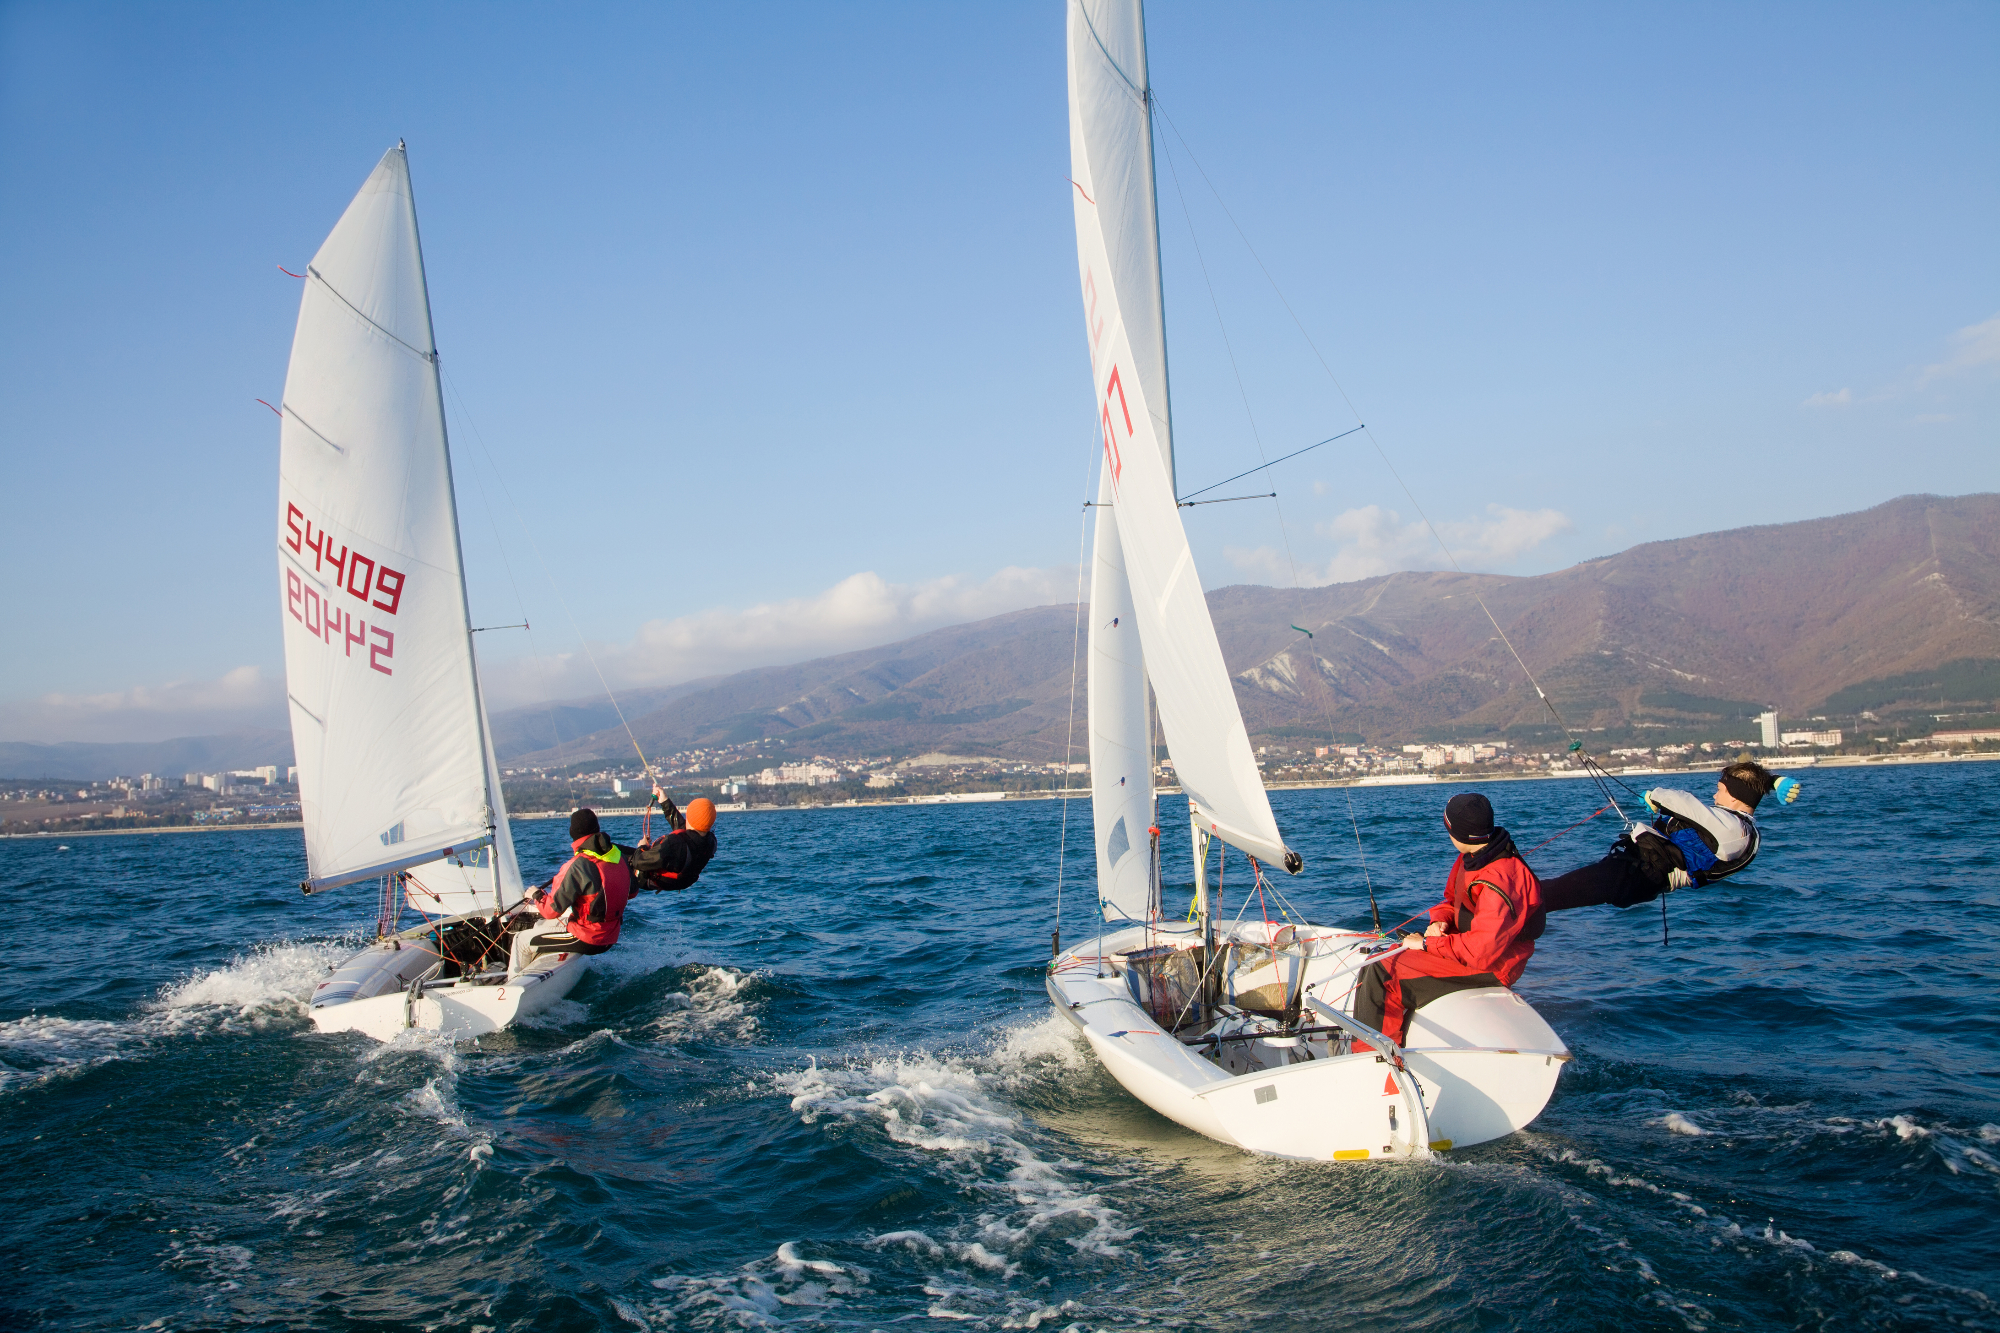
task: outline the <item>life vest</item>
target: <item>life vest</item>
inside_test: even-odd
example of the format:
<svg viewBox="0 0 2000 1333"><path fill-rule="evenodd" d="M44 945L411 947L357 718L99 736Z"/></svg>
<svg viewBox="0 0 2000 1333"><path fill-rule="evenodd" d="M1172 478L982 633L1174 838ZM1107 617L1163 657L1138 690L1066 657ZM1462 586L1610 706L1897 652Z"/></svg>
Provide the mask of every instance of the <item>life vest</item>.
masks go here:
<svg viewBox="0 0 2000 1333"><path fill-rule="evenodd" d="M679 846L683 854L681 867L677 870L660 869L650 870L644 868L647 859L643 854L634 860L639 870L639 887L660 891L684 890L695 883L715 853L717 845L714 833L706 831L676 831L656 845L663 857L667 845Z"/></svg>
<svg viewBox="0 0 2000 1333"><path fill-rule="evenodd" d="M1662 837L1681 852L1684 870L1698 886L1711 883L1743 870L1754 860L1760 845L1759 831L1754 819L1731 810L1748 827L1748 842L1743 852L1727 861L1718 858L1713 834L1696 823L1671 814L1653 826Z"/></svg>
<svg viewBox="0 0 2000 1333"><path fill-rule="evenodd" d="M1455 861L1447 880L1446 900L1454 914L1455 933L1462 936L1472 933L1476 915L1475 893L1495 895L1504 906L1502 932L1492 941L1496 951L1489 965L1502 984L1511 985L1520 976L1546 923L1539 882L1523 859L1516 854L1496 858L1475 871L1466 870L1463 855Z"/></svg>
<svg viewBox="0 0 2000 1333"><path fill-rule="evenodd" d="M614 845L602 855L586 850L579 851L557 874L553 883L559 886L579 860L586 861L594 872L597 888L579 896L568 926L570 934L581 942L608 948L617 941L622 924L623 913L631 895L631 873L618 847Z"/></svg>

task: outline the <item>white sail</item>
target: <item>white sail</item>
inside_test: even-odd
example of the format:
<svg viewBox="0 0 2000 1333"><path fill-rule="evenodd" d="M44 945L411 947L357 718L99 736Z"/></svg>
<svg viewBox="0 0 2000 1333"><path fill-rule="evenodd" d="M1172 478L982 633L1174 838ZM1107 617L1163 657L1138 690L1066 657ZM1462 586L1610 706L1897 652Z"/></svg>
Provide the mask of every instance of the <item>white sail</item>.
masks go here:
<svg viewBox="0 0 2000 1333"><path fill-rule="evenodd" d="M1117 528L1108 474L1100 483L1090 601L1087 708L1099 903L1104 920L1149 920L1159 912L1154 897L1150 830L1154 816L1145 665Z"/></svg>
<svg viewBox="0 0 2000 1333"><path fill-rule="evenodd" d="M1123 316L1133 369L1126 371L1141 384L1170 480L1174 475L1166 342L1143 10L1140 0L1072 0L1069 12L1069 70L1073 179L1087 195L1103 240L1110 289L1099 296L1112 299L1111 312ZM1091 273L1085 269L1085 304L1094 335L1098 314L1092 312Z"/></svg>
<svg viewBox="0 0 2000 1333"><path fill-rule="evenodd" d="M411 895L427 911L492 909L502 885L519 883L487 735L472 647L434 341L407 158L400 144L384 155L308 267L282 407L278 560L291 719L299 774L311 890L328 888L454 857L418 875L435 882L438 898Z"/></svg>
<svg viewBox="0 0 2000 1333"><path fill-rule="evenodd" d="M1069 15L1069 86L1074 207L1083 298L1105 460L1101 497L1113 504L1126 581L1166 742L1197 822L1216 836L1262 860L1294 867L1297 862L1283 844L1254 760L1180 517L1174 488L1142 11L1137 0L1071 0ZM1094 787L1101 791L1107 778L1093 772Z"/></svg>

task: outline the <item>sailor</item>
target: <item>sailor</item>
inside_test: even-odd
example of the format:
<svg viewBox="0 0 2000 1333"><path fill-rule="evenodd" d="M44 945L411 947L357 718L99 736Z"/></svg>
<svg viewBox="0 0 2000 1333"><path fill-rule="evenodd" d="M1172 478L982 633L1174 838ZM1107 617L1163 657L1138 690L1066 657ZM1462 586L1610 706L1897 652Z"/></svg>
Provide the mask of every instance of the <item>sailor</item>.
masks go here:
<svg viewBox="0 0 2000 1333"><path fill-rule="evenodd" d="M691 886L718 850L713 828L717 809L710 799L700 796L691 801L683 813L657 784L653 790L665 813L671 831L656 839L643 843L628 857L637 887L657 891L681 891Z"/></svg>
<svg viewBox="0 0 2000 1333"><path fill-rule="evenodd" d="M1754 812L1765 795L1775 793L1782 804L1796 800L1801 786L1795 779L1776 776L1757 762L1742 758L1722 769L1711 804L1678 789L1656 788L1639 794L1648 812L1656 816L1651 822L1634 822L1603 859L1547 881L1542 888L1545 912L1609 903L1622 908L1648 902L1677 889L1708 884L1743 870L1755 859L1760 843Z"/></svg>
<svg viewBox="0 0 2000 1333"><path fill-rule="evenodd" d="M626 859L626 851L601 832L595 812L583 807L572 814L569 827L573 855L555 875L547 888L534 890L529 900L543 919L566 919L567 930L536 936L534 946L536 953L556 951L589 954L603 954L616 943L632 888L632 870Z"/></svg>
<svg viewBox="0 0 2000 1333"><path fill-rule="evenodd" d="M1400 1044L1405 1039L1411 1013L1447 994L1464 989L1512 985L1521 976L1542 927L1541 887L1505 829L1495 825L1492 805L1482 793L1462 793L1449 800L1445 813L1446 833L1459 854L1449 873L1444 900L1428 911L1430 922L1423 935L1405 935L1403 949L1364 969L1357 989L1353 1016ZM1356 1042L1355 1051L1374 1049L1366 1042Z"/></svg>

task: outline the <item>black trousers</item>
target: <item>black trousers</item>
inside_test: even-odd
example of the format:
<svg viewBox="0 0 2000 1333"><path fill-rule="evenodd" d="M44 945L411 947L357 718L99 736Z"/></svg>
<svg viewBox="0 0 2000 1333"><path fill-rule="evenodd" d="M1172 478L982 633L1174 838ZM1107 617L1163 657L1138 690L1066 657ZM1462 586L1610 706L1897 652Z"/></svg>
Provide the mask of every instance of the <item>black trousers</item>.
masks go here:
<svg viewBox="0 0 2000 1333"><path fill-rule="evenodd" d="M1463 990L1498 986L1502 984L1493 973L1484 972L1457 976L1413 976L1394 979L1400 990L1400 1031L1383 1033L1399 1044L1405 1040L1410 1016L1418 1009L1448 994ZM1381 1032L1388 1006L1389 970L1382 964L1374 964L1364 970L1356 991L1354 1018Z"/></svg>
<svg viewBox="0 0 2000 1333"><path fill-rule="evenodd" d="M1622 908L1653 901L1668 889L1664 878L1655 878L1639 859L1621 848L1599 861L1541 882L1543 911L1552 912L1607 903Z"/></svg>

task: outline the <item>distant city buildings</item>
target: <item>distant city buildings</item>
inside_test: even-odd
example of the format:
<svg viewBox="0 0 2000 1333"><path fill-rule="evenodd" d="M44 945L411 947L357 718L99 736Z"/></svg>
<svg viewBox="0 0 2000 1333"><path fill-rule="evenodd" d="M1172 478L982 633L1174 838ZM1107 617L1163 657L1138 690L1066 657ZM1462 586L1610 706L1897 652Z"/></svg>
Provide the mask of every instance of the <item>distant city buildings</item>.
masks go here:
<svg viewBox="0 0 2000 1333"><path fill-rule="evenodd" d="M841 777L839 770L829 762L817 759L808 763L782 765L765 769L754 775L750 781L760 786L797 785L816 786L838 782Z"/></svg>
<svg viewBox="0 0 2000 1333"><path fill-rule="evenodd" d="M1759 715L1760 741L1762 748L1775 749L1781 745L1777 712L1767 710Z"/></svg>
<svg viewBox="0 0 2000 1333"><path fill-rule="evenodd" d="M1788 747L1809 747L1832 748L1841 746L1843 734L1840 730L1806 730L1782 732L1780 736L1781 745Z"/></svg>

